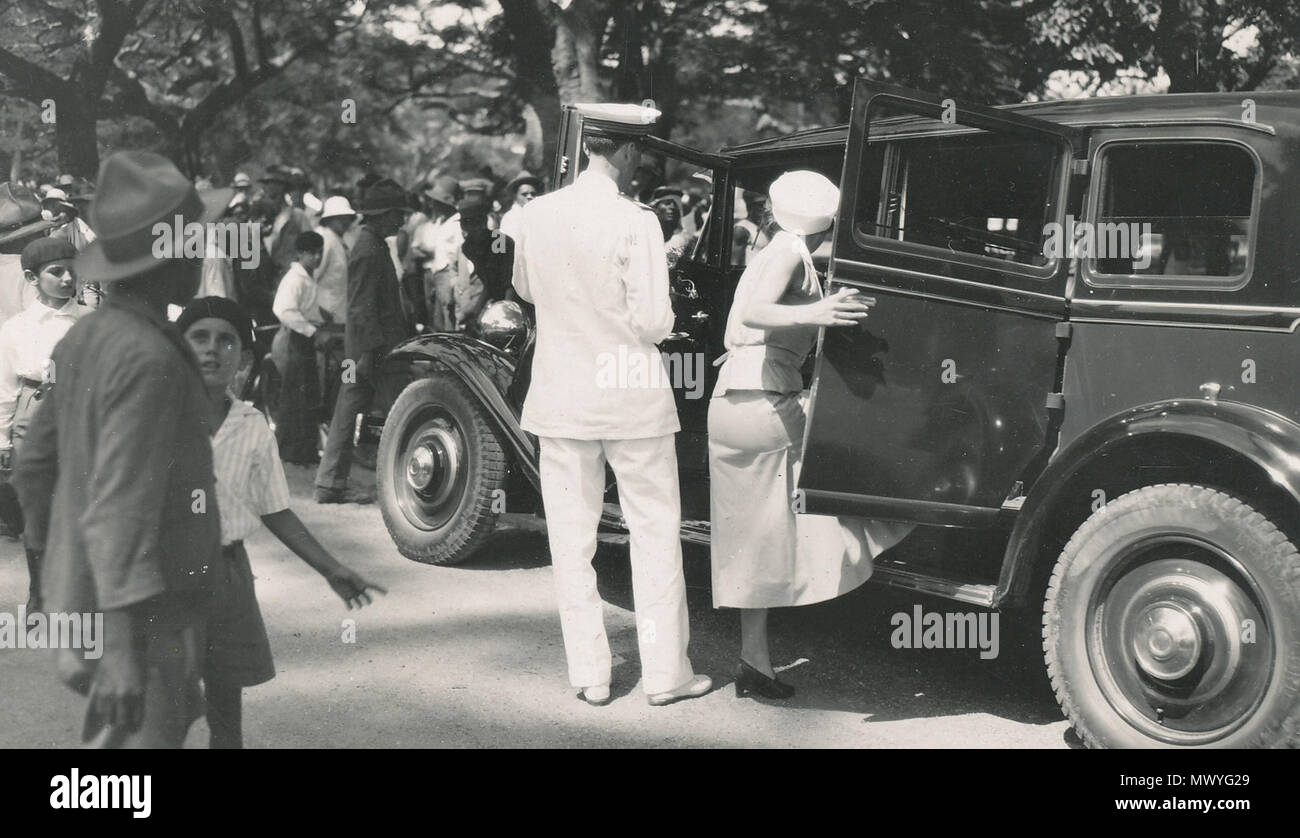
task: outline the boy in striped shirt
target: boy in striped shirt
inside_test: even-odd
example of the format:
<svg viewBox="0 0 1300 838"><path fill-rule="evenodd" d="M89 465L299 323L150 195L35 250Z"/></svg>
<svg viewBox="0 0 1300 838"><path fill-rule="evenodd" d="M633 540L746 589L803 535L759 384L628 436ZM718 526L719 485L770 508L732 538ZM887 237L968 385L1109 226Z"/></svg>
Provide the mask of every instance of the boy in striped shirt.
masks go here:
<svg viewBox="0 0 1300 838"><path fill-rule="evenodd" d="M263 415L252 406L229 395L230 386L252 347L251 322L240 306L227 298L207 297L191 301L176 323L195 352L214 409L214 467L225 567L219 570L208 627L204 677L212 748L242 748L242 688L266 682L275 676L267 634L255 597L253 577L243 540L264 524L286 546L324 576L349 609L371 603L371 591L388 593L338 561L315 539L288 505L289 493L275 439Z"/></svg>

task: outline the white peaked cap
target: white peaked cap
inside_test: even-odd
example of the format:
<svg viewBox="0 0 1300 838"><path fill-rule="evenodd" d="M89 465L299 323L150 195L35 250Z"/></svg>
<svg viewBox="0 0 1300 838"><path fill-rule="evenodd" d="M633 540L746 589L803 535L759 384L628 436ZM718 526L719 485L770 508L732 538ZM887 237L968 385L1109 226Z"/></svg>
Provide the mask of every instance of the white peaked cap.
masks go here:
<svg viewBox="0 0 1300 838"><path fill-rule="evenodd" d="M640 105L617 103L578 103L573 106L576 111L582 114L588 133L607 136L638 135L648 134L662 114L657 108Z"/></svg>
<svg viewBox="0 0 1300 838"><path fill-rule="evenodd" d="M351 217L356 215L356 213L345 196L336 195L328 197L323 204L323 209L320 216L322 220L333 217L347 216Z"/></svg>
<svg viewBox="0 0 1300 838"><path fill-rule="evenodd" d="M799 235L810 235L825 231L831 227L839 206L839 191L833 182L820 173L804 170L785 172L774 181L769 190L772 214L775 221L783 230Z"/></svg>

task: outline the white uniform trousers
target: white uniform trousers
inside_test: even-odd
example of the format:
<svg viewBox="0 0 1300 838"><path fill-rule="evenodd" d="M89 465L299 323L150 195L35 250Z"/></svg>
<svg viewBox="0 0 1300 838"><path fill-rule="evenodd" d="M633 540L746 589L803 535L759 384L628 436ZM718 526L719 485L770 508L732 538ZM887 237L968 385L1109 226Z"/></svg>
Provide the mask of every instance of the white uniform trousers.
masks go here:
<svg viewBox="0 0 1300 838"><path fill-rule="evenodd" d="M571 684L578 689L610 682L611 658L593 561L605 487L605 464L608 459L617 479L621 509L630 531L630 555L643 683L647 695L672 690L685 684L694 676L687 655L689 631L680 539L680 497L674 435L624 440L581 440L547 437L540 438L540 476L559 609Z"/></svg>

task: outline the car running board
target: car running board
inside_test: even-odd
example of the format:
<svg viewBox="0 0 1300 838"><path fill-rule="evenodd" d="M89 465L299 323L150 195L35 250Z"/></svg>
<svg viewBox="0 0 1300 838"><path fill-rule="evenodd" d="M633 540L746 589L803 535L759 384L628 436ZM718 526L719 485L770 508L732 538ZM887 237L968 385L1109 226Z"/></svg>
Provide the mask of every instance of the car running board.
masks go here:
<svg viewBox="0 0 1300 838"><path fill-rule="evenodd" d="M902 569L885 563L877 563L873 571L870 581L892 587L897 587L940 596L954 600L984 607L992 607L995 600L996 586L991 584L964 583Z"/></svg>
<svg viewBox="0 0 1300 838"><path fill-rule="evenodd" d="M708 521L690 520L683 520L679 531L681 540L688 543L707 546L710 542L710 525ZM629 531L618 504L604 503L599 526L606 529L624 533Z"/></svg>

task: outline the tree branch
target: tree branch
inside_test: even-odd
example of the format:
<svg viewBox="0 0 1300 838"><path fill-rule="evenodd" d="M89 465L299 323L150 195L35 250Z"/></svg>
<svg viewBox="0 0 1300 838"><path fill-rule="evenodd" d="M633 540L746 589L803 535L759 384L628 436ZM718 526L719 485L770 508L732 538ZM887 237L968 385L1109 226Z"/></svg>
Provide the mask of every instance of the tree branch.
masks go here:
<svg viewBox="0 0 1300 838"><path fill-rule="evenodd" d="M38 103L47 98L57 98L67 92L68 83L43 67L24 59L4 48L0 48L0 72L19 85L18 94L31 101Z"/></svg>

